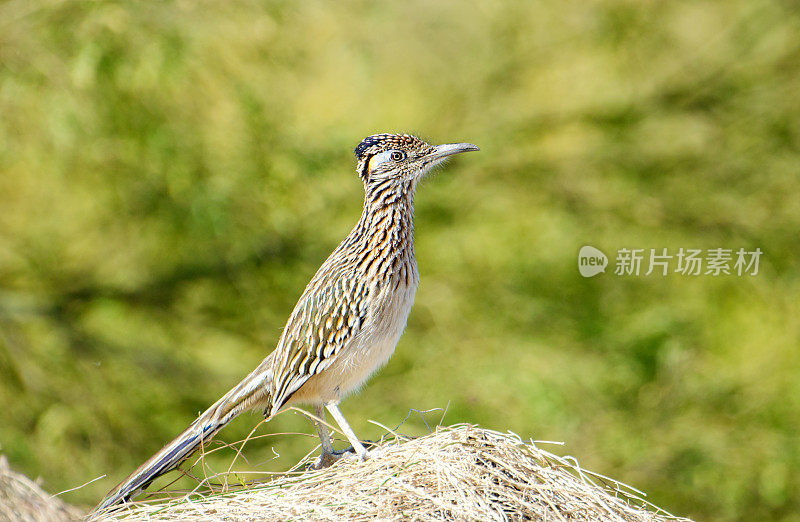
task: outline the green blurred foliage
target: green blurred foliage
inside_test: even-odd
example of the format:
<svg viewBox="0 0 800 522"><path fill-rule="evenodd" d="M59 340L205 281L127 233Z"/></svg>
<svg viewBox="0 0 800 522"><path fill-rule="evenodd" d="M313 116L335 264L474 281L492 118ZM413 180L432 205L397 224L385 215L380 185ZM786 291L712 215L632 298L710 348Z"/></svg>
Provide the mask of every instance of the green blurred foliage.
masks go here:
<svg viewBox="0 0 800 522"><path fill-rule="evenodd" d="M471 422L537 439L562 441L584 466L633 484L669 510L707 520L797 520L800 509L800 272L797 261L800 220L800 13L793 2L704 1L492 2L95 2L10 0L0 6L0 452L55 493L108 472L109 477L64 496L70 502L91 504L253 368L273 347L295 301L314 271L357 219L363 197L350 152L363 136L380 131L411 131L437 142L471 141L483 150L458 159L423 185L417 198L417 250L422 282L408 328L391 363L343 408L361 437L376 438L383 431L366 419L394 426L413 408L448 407L444 423ZM576 272L576 251L588 243L614 255L618 248L762 248L764 254L758 276L616 276L611 271L588 280ZM251 465L282 470L316 445L313 437L262 438L246 447ZM302 416L288 412L258 429L259 434L314 430ZM258 415L241 418L221 435L227 441L242 439L258 421ZM421 417L412 414L401 429L414 436L427 432Z"/></svg>

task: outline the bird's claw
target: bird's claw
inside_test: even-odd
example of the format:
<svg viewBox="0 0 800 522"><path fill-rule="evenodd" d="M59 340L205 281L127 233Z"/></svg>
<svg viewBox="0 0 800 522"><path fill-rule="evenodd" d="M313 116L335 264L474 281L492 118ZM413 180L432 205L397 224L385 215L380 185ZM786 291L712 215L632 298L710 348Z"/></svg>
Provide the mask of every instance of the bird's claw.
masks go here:
<svg viewBox="0 0 800 522"><path fill-rule="evenodd" d="M380 453L380 449L377 444L371 441L363 441L368 449L365 453L361 455L351 446L341 450L335 450L330 453L323 452L314 462L309 465L310 470L318 470L326 468L332 465L339 460L344 459L348 460L357 456L359 461L363 462L368 459L376 457Z"/></svg>

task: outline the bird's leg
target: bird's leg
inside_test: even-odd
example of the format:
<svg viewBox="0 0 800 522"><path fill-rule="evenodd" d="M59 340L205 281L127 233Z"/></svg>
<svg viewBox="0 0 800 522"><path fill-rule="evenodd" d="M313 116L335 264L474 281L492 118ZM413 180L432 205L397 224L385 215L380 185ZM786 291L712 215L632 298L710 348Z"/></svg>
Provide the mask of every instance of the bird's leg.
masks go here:
<svg viewBox="0 0 800 522"><path fill-rule="evenodd" d="M332 454L333 450L328 429L325 420L326 419L324 406L318 403L315 407L315 416L320 420L315 420L315 425L321 441L322 451L323 454Z"/></svg>
<svg viewBox="0 0 800 522"><path fill-rule="evenodd" d="M360 460L366 460L367 456L367 451L354 432L339 409L338 403L334 402L326 405L327 409L332 415L354 449Z"/></svg>
<svg viewBox="0 0 800 522"><path fill-rule="evenodd" d="M317 460L312 466L315 470L327 467L334 463L338 458L334 452L329 433L325 420L326 419L324 406L321 404L315 404L315 415L316 419L314 421L316 429L321 441L321 454Z"/></svg>

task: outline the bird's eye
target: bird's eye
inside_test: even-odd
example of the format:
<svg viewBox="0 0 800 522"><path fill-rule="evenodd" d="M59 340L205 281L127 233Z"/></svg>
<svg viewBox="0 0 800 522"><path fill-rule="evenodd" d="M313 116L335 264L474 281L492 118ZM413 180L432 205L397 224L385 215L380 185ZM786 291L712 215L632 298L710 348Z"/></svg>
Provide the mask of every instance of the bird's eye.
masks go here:
<svg viewBox="0 0 800 522"><path fill-rule="evenodd" d="M390 156L391 160L397 162L403 160L406 156L404 152L395 150L397 151L392 151Z"/></svg>

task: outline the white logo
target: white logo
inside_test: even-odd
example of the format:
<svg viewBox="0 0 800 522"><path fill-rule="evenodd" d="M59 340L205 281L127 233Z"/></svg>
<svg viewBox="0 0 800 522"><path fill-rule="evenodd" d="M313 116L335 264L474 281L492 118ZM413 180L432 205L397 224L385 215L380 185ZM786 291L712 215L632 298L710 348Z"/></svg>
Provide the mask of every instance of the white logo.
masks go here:
<svg viewBox="0 0 800 522"><path fill-rule="evenodd" d="M578 268L581 275L585 277L592 277L601 272L605 272L605 269L608 264L608 258L603 252L596 248L588 245L582 247L579 252L578 259Z"/></svg>
<svg viewBox="0 0 800 522"><path fill-rule="evenodd" d="M739 276L748 275L755 276L759 273L760 261L763 252L759 247L752 250L728 248L712 248L704 250L697 248L679 248L678 250L665 248L630 248L624 247L617 250L613 274L619 276L649 276L654 273L666 276L674 273L683 276L698 276L702 275L721 276ZM580 274L584 277L592 277L601 272L605 272L608 265L608 259L604 253L596 248L588 245L581 247L578 257L578 266Z"/></svg>

